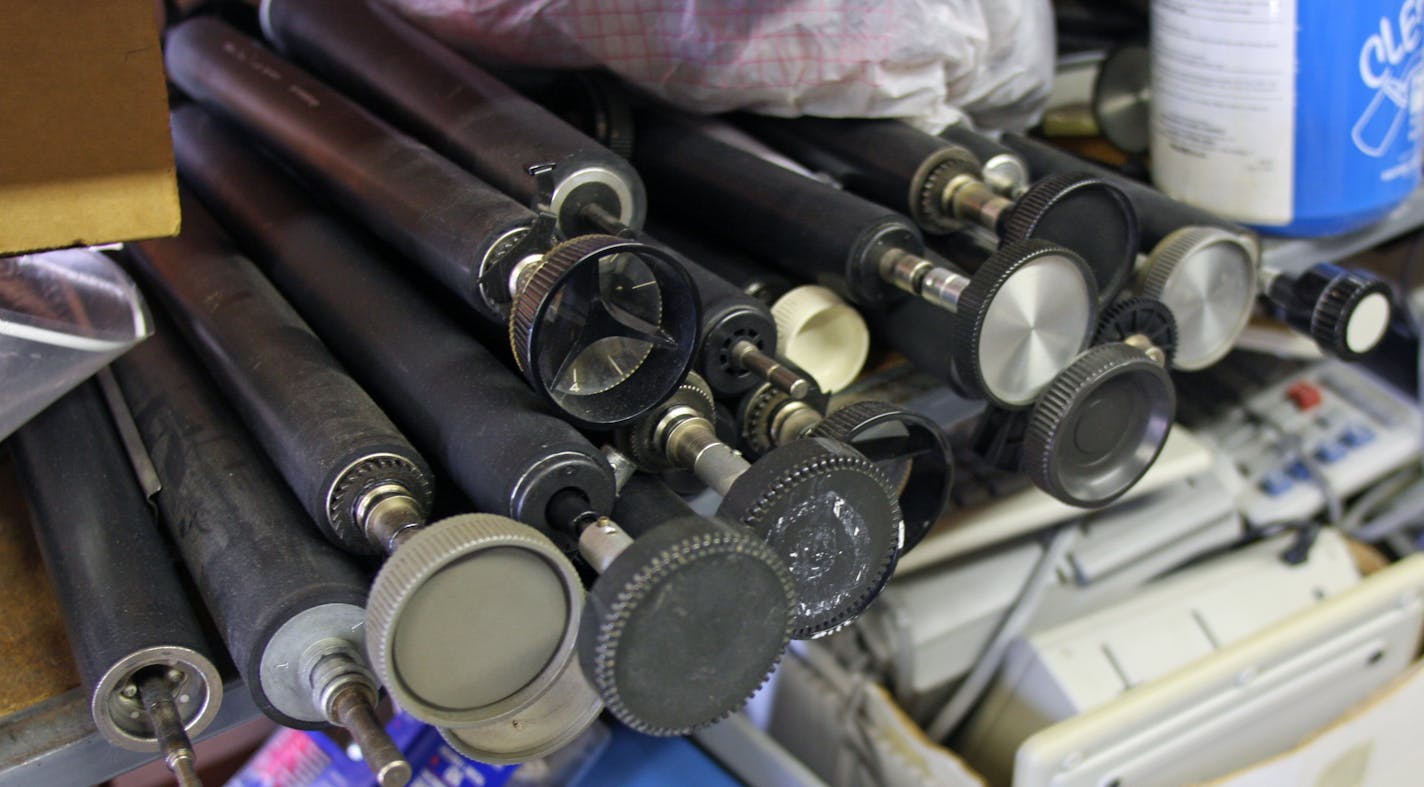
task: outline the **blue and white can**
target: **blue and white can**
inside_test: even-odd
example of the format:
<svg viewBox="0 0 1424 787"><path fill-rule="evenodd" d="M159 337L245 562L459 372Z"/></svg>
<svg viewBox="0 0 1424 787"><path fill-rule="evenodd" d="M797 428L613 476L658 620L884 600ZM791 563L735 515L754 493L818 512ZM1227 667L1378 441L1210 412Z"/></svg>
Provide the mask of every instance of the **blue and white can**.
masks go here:
<svg viewBox="0 0 1424 787"><path fill-rule="evenodd" d="M1151 152L1154 181L1168 195L1270 233L1309 236L1347 232L1381 219L1420 184L1424 102L1424 0L1152 0L1152 42Z"/></svg>

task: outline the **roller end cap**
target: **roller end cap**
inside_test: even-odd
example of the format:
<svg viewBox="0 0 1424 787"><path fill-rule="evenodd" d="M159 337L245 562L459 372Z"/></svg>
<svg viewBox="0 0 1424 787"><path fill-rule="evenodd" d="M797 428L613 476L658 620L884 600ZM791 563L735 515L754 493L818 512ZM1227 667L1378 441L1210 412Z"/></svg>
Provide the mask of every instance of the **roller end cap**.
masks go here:
<svg viewBox="0 0 1424 787"><path fill-rule="evenodd" d="M1177 322L1178 344L1173 360L1174 368L1190 371L1203 369L1215 363L1229 352L1249 320L1256 299L1258 262L1254 244L1239 234L1215 227L1196 226L1179 229L1162 240L1149 256L1142 281L1141 295L1159 300L1169 308Z"/></svg>
<svg viewBox="0 0 1424 787"><path fill-rule="evenodd" d="M785 565L766 543L743 529L695 516L669 521L635 540L602 574L589 593L579 639L580 665L612 714L628 726L644 734L665 736L686 734L720 720L744 705L769 676L789 641L795 589Z"/></svg>
<svg viewBox="0 0 1424 787"><path fill-rule="evenodd" d="M1097 304L1092 274L1077 253L1043 240L1021 240L1002 246L983 263L961 295L957 311L954 363L969 387L992 403L1010 410L1031 405L1045 386L1087 346L1096 325Z"/></svg>
<svg viewBox="0 0 1424 787"><path fill-rule="evenodd" d="M898 500L904 519L905 543L902 551L908 551L918 543L948 509L953 476L952 454L947 438L937 424L924 416L877 401L866 400L850 404L832 413L811 430L811 435L847 444L875 463L898 492Z"/></svg>
<svg viewBox="0 0 1424 787"><path fill-rule="evenodd" d="M1312 314L1310 329L1311 335L1322 350L1340 359L1349 361L1358 360L1376 347L1384 337L1392 316L1392 305L1390 289L1387 283L1371 275L1356 271L1349 271L1329 281L1319 297Z"/></svg>
<svg viewBox="0 0 1424 787"><path fill-rule="evenodd" d="M870 349L870 332L862 316L830 289L817 285L803 285L788 291L772 305L771 312L777 328L777 354L795 364L813 377L820 389L829 392L842 390L856 379L864 365Z"/></svg>
<svg viewBox="0 0 1424 787"><path fill-rule="evenodd" d="M1105 304L1117 295L1134 267L1139 248L1139 230L1136 214L1128 197L1116 186L1091 174L1064 172L1050 175L1039 180L1027 189L1006 216L1000 227L1001 241L1005 243L1026 239L1046 240L1072 250L1081 255L1093 273L1100 305Z"/></svg>
<svg viewBox="0 0 1424 787"><path fill-rule="evenodd" d="M766 541L786 565L796 585L797 603L792 615L793 639L807 639L828 634L855 619L876 597L890 577L904 542L904 520L888 480L871 461L847 446L820 437L795 441L774 449L738 477L721 504L719 515L747 526Z"/></svg>
<svg viewBox="0 0 1424 787"><path fill-rule="evenodd" d="M388 558L373 583L366 610L367 648L375 674L401 706L419 719L441 726L462 726L501 717L536 699L559 675L572 656L583 599L582 586L575 568L549 539L526 525L495 515L471 514L439 520L412 536ZM494 597L505 599L501 604L471 604L471 600Z"/></svg>
<svg viewBox="0 0 1424 787"><path fill-rule="evenodd" d="M1118 342L1092 347L1055 379L1033 410L1024 442L1024 468L1038 487L1068 505L1089 508L1101 507L1120 497L1142 477L1162 450L1175 413L1175 391L1167 371L1140 350Z"/></svg>
<svg viewBox="0 0 1424 787"><path fill-rule="evenodd" d="M606 235L585 235L564 242L529 264L533 268L520 274L509 326L510 343L516 362L531 385L583 429L604 429L633 421L664 400L682 380L695 359L701 322L701 310L695 285L673 253L647 244Z"/></svg>

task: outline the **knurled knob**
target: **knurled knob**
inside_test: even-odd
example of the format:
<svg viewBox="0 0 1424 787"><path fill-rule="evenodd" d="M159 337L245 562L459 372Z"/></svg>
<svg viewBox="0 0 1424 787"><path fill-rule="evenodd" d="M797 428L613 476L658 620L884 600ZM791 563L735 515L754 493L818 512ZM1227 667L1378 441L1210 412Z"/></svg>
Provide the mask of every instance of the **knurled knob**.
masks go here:
<svg viewBox="0 0 1424 787"><path fill-rule="evenodd" d="M1254 243L1238 234L1219 227L1193 226L1176 230L1158 243L1149 256L1142 278L1141 295L1159 300L1169 308L1177 322L1178 344L1173 360L1174 367L1185 370L1200 370L1215 363L1230 351L1249 320L1256 296L1258 263Z"/></svg>
<svg viewBox="0 0 1424 787"><path fill-rule="evenodd" d="M581 667L611 713L634 730L652 735L683 735L712 724L740 708L766 680L789 642L795 588L786 567L767 543L742 527L689 515L671 520L640 536L620 554L594 584L586 604L578 644Z"/></svg>
<svg viewBox="0 0 1424 787"><path fill-rule="evenodd" d="M960 297L956 314L956 333L953 349L956 368L973 392L1002 407L1012 409L1030 406L1042 389L1086 347L1096 326L1097 304L1092 274L1079 256L1066 248L1041 240L1021 240L1001 246L978 268Z"/></svg>
<svg viewBox="0 0 1424 787"><path fill-rule="evenodd" d="M898 492L898 502L904 518L905 541L902 552L913 548L944 514L948 506L953 476L952 453L947 439L937 423L922 415L880 401L862 400L845 406L833 412L812 429L811 436L825 438L850 445L877 465Z"/></svg>
<svg viewBox="0 0 1424 787"><path fill-rule="evenodd" d="M1164 444L1175 413L1175 391L1168 373L1139 349L1121 343L1094 346L1061 373L1045 391L1033 411L1024 441L1023 462L1025 471L1039 488L1069 505L1098 508L1118 498L1135 484L1153 463Z"/></svg>
<svg viewBox="0 0 1424 787"><path fill-rule="evenodd" d="M1346 270L1341 274L1330 280L1319 296L1312 314L1310 328L1311 336L1324 351L1344 360L1356 360L1374 349L1385 336L1392 314L1389 285L1382 280L1361 272Z"/></svg>
<svg viewBox="0 0 1424 787"><path fill-rule="evenodd" d="M1136 214L1129 199L1117 186L1088 173L1061 172L1041 178L1026 190L1000 223L999 232L1002 243L1034 238L1058 244L1079 253L1094 274L1100 306L1115 298L1133 269L1139 249L1139 232Z"/></svg>
<svg viewBox="0 0 1424 787"><path fill-rule="evenodd" d="M904 542L903 520L894 491L876 465L849 447L823 438L808 438L778 447L757 461L732 484L717 513L747 527L766 540L788 568L796 585L797 604L793 614L793 638L806 639L824 635L850 622L872 602L888 580Z"/></svg>
<svg viewBox="0 0 1424 787"><path fill-rule="evenodd" d="M560 243L520 272L509 324L509 338L515 361L532 386L583 428L604 429L632 421L660 403L678 385L695 359L701 322L701 308L694 284L672 252L651 245L607 235L585 235Z"/></svg>
<svg viewBox="0 0 1424 787"><path fill-rule="evenodd" d="M575 567L547 537L520 522L489 514L466 514L431 523L404 542L385 562L372 585L366 608L367 647L375 673L402 707L419 719L435 725L458 726L498 718L523 706L552 682L572 655L583 599L582 586Z"/></svg>

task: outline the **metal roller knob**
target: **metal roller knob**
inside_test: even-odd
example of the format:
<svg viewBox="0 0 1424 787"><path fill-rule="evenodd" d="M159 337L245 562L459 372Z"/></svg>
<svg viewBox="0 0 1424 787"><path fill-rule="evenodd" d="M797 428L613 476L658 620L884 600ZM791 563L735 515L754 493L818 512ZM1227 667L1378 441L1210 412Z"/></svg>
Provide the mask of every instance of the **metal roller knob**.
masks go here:
<svg viewBox="0 0 1424 787"><path fill-rule="evenodd" d="M373 583L366 610L367 648L376 674L401 706L421 720L441 726L462 727L520 714L556 682L572 655L583 599L582 585L572 564L549 539L527 526L495 515L469 514L434 522L405 541L385 563Z"/></svg>
<svg viewBox="0 0 1424 787"><path fill-rule="evenodd" d="M1140 273L1140 294L1161 301L1171 310L1178 327L1178 346L1173 358L1173 367L1189 371L1202 369L1218 361L1228 353L1247 324L1254 304L1257 286L1257 257L1254 244L1240 235L1218 227L1192 226L1173 231L1153 249Z"/></svg>

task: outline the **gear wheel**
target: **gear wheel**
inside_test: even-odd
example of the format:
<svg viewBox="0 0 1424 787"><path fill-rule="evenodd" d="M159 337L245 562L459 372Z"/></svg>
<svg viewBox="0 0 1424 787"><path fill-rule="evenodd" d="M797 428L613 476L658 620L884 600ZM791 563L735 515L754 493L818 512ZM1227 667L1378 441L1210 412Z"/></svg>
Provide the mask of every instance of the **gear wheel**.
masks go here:
<svg viewBox="0 0 1424 787"><path fill-rule="evenodd" d="M938 425L926 417L879 401L863 400L843 407L829 415L811 431L811 435L847 444L875 462L896 489L905 524L905 552L919 543L940 518L948 507L953 475L952 455L948 441Z"/></svg>
<svg viewBox="0 0 1424 787"><path fill-rule="evenodd" d="M674 519L637 538L598 579L588 596L579 638L580 665L612 714L633 729L649 735L684 735L720 720L741 707L766 680L789 642L795 590L790 574L770 546L742 528L697 517Z"/></svg>
<svg viewBox="0 0 1424 787"><path fill-rule="evenodd" d="M715 425L716 407L711 388L705 380L694 372L689 372L684 379L659 407L657 411L614 433L615 447L629 457L644 472L657 473L675 469L675 465L670 461L658 438L657 431L665 415L676 407L687 407Z"/></svg>
<svg viewBox="0 0 1424 787"><path fill-rule="evenodd" d="M1094 344L1104 344L1124 341L1135 335L1143 336L1164 353L1166 365L1171 366L1175 355L1178 341L1178 333L1176 321L1170 309L1157 299L1140 296L1133 296L1115 302L1104 310L1099 320Z"/></svg>
<svg viewBox="0 0 1424 787"><path fill-rule="evenodd" d="M767 383L763 383L743 397L738 409L739 436L745 453L751 458L762 456L776 447L772 439L772 420L778 407L790 401L790 397Z"/></svg>
<svg viewBox="0 0 1424 787"><path fill-rule="evenodd" d="M797 605L793 617L793 638L806 639L825 635L852 621L873 601L888 580L904 543L904 524L894 491L876 465L849 447L823 438L808 438L781 445L756 462L732 484L717 513L749 527L768 542L786 564L797 586Z"/></svg>
<svg viewBox="0 0 1424 787"><path fill-rule="evenodd" d="M1034 183L1019 199L1000 222L999 235L1003 243L1033 238L1049 241L1070 249L1081 255L1091 269L1097 285L1100 307L1115 298L1134 268L1140 241L1136 214L1128 197L1116 186L1091 174L1065 172L1048 175Z"/></svg>
<svg viewBox="0 0 1424 787"><path fill-rule="evenodd" d="M348 540L364 544L363 553L377 554L383 551L380 546L371 542L355 519L356 506L362 496L375 487L386 484L400 485L414 500L422 516L427 516L433 503L434 490L428 468L407 457L389 453L381 453L363 457L350 464L340 472L328 488L326 511L331 528L347 544Z"/></svg>
<svg viewBox="0 0 1424 787"><path fill-rule="evenodd" d="M952 232L963 227L965 223L957 218L945 198L946 189L955 178L963 176L978 180L982 170L981 162L969 150L957 145L950 145L927 158L911 181L912 189L908 202L912 207L912 217L920 228L929 233L942 234Z"/></svg>

